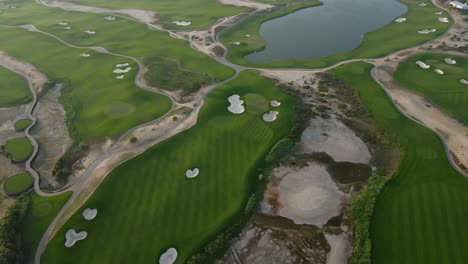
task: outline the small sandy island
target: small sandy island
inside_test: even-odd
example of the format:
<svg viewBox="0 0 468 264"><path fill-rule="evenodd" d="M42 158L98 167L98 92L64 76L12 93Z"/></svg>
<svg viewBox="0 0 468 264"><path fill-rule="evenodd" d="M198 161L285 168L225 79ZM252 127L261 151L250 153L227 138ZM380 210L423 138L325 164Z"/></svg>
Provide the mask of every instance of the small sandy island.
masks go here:
<svg viewBox="0 0 468 264"><path fill-rule="evenodd" d="M65 245L66 247L70 247L74 246L77 241L83 240L87 237L87 233L86 231L82 231L78 233L73 229L69 229L71 230L68 230L65 236L66 240Z"/></svg>
<svg viewBox="0 0 468 264"><path fill-rule="evenodd" d="M199 170L198 168L193 168L195 169L188 169L185 174L187 178L191 179L196 177L198 176L200 171Z"/></svg>
<svg viewBox="0 0 468 264"><path fill-rule="evenodd" d="M173 264L177 258L177 250L174 248L169 248L166 252L161 255L159 259L159 264Z"/></svg>
<svg viewBox="0 0 468 264"><path fill-rule="evenodd" d="M228 100L230 104L230 105L228 108L228 110L232 113L236 114L240 114L244 112L245 111L245 107L243 106L244 102L243 100L240 100L240 96L236 94L229 97Z"/></svg>
<svg viewBox="0 0 468 264"><path fill-rule="evenodd" d="M89 221L94 219L97 215L98 212L97 209L92 209L88 208L84 210L82 215L83 215L84 219Z"/></svg>
<svg viewBox="0 0 468 264"><path fill-rule="evenodd" d="M416 61L416 64L420 66L420 68L425 69L429 69L430 67L430 65L423 63L425 62L420 61Z"/></svg>

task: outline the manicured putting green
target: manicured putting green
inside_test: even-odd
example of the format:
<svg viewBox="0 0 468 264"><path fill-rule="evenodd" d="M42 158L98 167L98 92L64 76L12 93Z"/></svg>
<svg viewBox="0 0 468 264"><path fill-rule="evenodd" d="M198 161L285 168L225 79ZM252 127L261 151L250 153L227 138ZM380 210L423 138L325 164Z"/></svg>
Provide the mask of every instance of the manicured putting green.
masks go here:
<svg viewBox="0 0 468 264"><path fill-rule="evenodd" d="M393 140L400 147L402 155L396 172L378 197L370 228L372 244L372 262L378 264L410 263L415 264L468 263L468 252L465 247L468 243L468 228L466 221L468 214L468 179L459 174L449 163L439 138L431 131L405 117L397 111L382 89L372 78L369 73L372 66L365 63L353 63L335 69L330 72L355 89L362 103L370 112L379 126L392 134Z"/></svg>
<svg viewBox="0 0 468 264"><path fill-rule="evenodd" d="M33 183L33 177L28 173L24 173L20 174L14 175L6 179L3 185L3 190L8 194L17 194L29 188Z"/></svg>
<svg viewBox="0 0 468 264"><path fill-rule="evenodd" d="M86 203L77 211L52 240L42 258L43 263L156 263L160 255L170 247L175 247L179 254L177 263L183 263L242 213L248 197L253 190L258 179L258 169L264 163L265 157L271 148L278 140L287 136L295 121L294 99L283 92L270 80L259 76L253 71L244 71L236 79L213 90L207 97L194 127L159 144L137 157L123 164L110 173ZM71 228L88 231L88 237L71 248L64 247L64 238L66 231ZM227 98L237 93L245 103L245 113L238 115L227 111L229 104ZM276 121L269 123L262 121L263 110L270 109L268 105L271 100L281 101L281 106L274 109L280 112ZM98 216L92 221L85 221L81 214L87 207L99 209ZM195 179L186 179L186 170L199 167L200 173Z"/></svg>
<svg viewBox="0 0 468 264"><path fill-rule="evenodd" d="M438 17L448 17L448 13L438 8L429 1L425 7L419 6L420 0L401 0L401 2L407 6L409 10L401 16L407 18L407 22L401 23L391 22L385 26L372 32L365 34L360 46L348 52L343 53L316 59L292 60L282 60L262 62L251 62L244 59L245 56L256 51L263 49L265 42L258 33L258 29L262 23L273 18L295 11L294 7L288 7L291 11L280 10L270 14L258 14L250 16L234 26L221 33L220 40L229 48L228 59L238 64L262 67L294 67L315 68L328 66L347 59L364 58L373 58L382 56L398 50L418 45L434 38L444 33L452 23L442 23L437 20ZM422 29L436 29L436 33L426 34L418 34L417 31ZM246 45L231 45L230 43L238 41L243 39ZM247 40L245 40L244 34L249 34L252 36ZM306 3L297 4L307 7L307 3L312 3L307 1ZM442 11L442 15L435 15L436 11Z"/></svg>
<svg viewBox="0 0 468 264"><path fill-rule="evenodd" d="M14 126L15 130L19 131L23 131L24 130L31 125L32 121L32 120L27 118L25 119L20 119L15 122Z"/></svg>
<svg viewBox="0 0 468 264"><path fill-rule="evenodd" d="M10 154L13 161L23 161L28 158L31 154L33 150L33 147L30 141L26 138L22 137L23 138L17 138L11 139L7 141L4 147L6 152Z"/></svg>
<svg viewBox="0 0 468 264"><path fill-rule="evenodd" d="M433 103L446 111L465 124L468 124L468 84L464 84L460 81L464 79L468 81L468 58L464 57L445 54L424 53L415 55L410 57L399 65L397 70L394 76L396 81L406 88L415 91L423 96ZM421 61L432 66L428 69L422 69L416 63L416 61ZM457 62L452 65L445 62L445 58L451 58ZM443 75L436 74L433 70L438 69L444 71Z"/></svg>
<svg viewBox="0 0 468 264"><path fill-rule="evenodd" d="M30 102L32 98L28 85L28 82L21 76L7 69L0 66L0 108L18 106Z"/></svg>

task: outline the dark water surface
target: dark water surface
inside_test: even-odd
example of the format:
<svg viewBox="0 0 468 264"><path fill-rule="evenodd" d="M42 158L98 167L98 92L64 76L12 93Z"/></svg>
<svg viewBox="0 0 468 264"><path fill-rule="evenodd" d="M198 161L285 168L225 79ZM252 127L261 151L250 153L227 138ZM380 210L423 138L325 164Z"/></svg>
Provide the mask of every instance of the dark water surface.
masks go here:
<svg viewBox="0 0 468 264"><path fill-rule="evenodd" d="M248 55L246 59L252 61L262 61L286 59L303 59L318 58L348 51L360 45L363 34L380 28L402 14L407 10L406 6L395 0L322 0L322 6L303 9L285 16L268 21L261 25L260 34L266 41L266 46L265 50Z"/></svg>

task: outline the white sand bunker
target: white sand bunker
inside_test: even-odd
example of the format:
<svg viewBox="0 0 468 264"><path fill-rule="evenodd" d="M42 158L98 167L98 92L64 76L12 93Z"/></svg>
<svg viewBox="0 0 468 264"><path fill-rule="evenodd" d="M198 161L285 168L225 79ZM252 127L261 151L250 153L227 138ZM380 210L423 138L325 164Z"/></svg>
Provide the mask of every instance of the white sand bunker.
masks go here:
<svg viewBox="0 0 468 264"><path fill-rule="evenodd" d="M232 45L236 45L236 46L240 45L240 42L236 41L237 42L231 42Z"/></svg>
<svg viewBox="0 0 468 264"><path fill-rule="evenodd" d="M423 69L429 69L430 67L430 65L426 64L425 63L421 61L417 61L416 64L418 65Z"/></svg>
<svg viewBox="0 0 468 264"><path fill-rule="evenodd" d="M66 26L70 23L66 22L58 22L57 24L61 26Z"/></svg>
<svg viewBox="0 0 468 264"><path fill-rule="evenodd" d="M89 57L92 56L88 53L82 53L81 52L80 57Z"/></svg>
<svg viewBox="0 0 468 264"><path fill-rule="evenodd" d="M96 34L96 31L87 29L88 30L85 30L82 32L92 35Z"/></svg>
<svg viewBox="0 0 468 264"><path fill-rule="evenodd" d="M436 29L421 29L423 30L419 30L418 33L421 34L427 34L436 32Z"/></svg>
<svg viewBox="0 0 468 264"><path fill-rule="evenodd" d="M270 111L266 113L263 116L263 120L266 122L272 122L276 120L279 113L278 111Z"/></svg>
<svg viewBox="0 0 468 264"><path fill-rule="evenodd" d="M122 63L120 64L116 64L115 67L118 68L125 67L129 66L129 63Z"/></svg>
<svg viewBox="0 0 468 264"><path fill-rule="evenodd" d="M185 177L192 179L190 178L194 178L198 176L199 174L199 169L197 168L192 169L194 170L190 169L187 170L185 175L187 176Z"/></svg>
<svg viewBox="0 0 468 264"><path fill-rule="evenodd" d="M461 78L460 83L467 85L468 85L468 80L464 79L462 79Z"/></svg>
<svg viewBox="0 0 468 264"><path fill-rule="evenodd" d="M440 15L444 13L441 11L437 11L439 12L436 12L433 14Z"/></svg>
<svg viewBox="0 0 468 264"><path fill-rule="evenodd" d="M177 25L178 26L188 26L192 24L190 21L172 21L172 23Z"/></svg>
<svg viewBox="0 0 468 264"><path fill-rule="evenodd" d="M420 7L424 7L427 6L427 3L423 2L422 2L418 4Z"/></svg>
<svg viewBox="0 0 468 264"><path fill-rule="evenodd" d="M274 107L279 107L281 104L282 103L276 100L272 100L270 103L271 106Z"/></svg>
<svg viewBox="0 0 468 264"><path fill-rule="evenodd" d="M112 21L116 20L116 18L112 16L107 16L103 18L108 21Z"/></svg>
<svg viewBox="0 0 468 264"><path fill-rule="evenodd" d="M228 108L228 110L232 113L236 114L240 114L244 112L245 111L245 107L243 106L244 102L243 100L240 100L240 96L236 94L229 97L228 100L231 105Z"/></svg>
<svg viewBox="0 0 468 264"><path fill-rule="evenodd" d="M174 248L169 248L166 252L161 255L159 260L159 264L173 264L177 258L177 250Z"/></svg>
<svg viewBox="0 0 468 264"><path fill-rule="evenodd" d="M65 30L70 30L72 28L69 26L64 27Z"/></svg>
<svg viewBox="0 0 468 264"><path fill-rule="evenodd" d="M438 21L444 23L448 23L449 21L450 20L446 17L440 17L439 16Z"/></svg>
<svg viewBox="0 0 468 264"><path fill-rule="evenodd" d="M98 212L97 209L92 209L88 208L84 210L82 214L86 221L87 220L89 221L92 220L96 217Z"/></svg>
<svg viewBox="0 0 468 264"><path fill-rule="evenodd" d="M313 165L295 170L293 169L285 176L278 186L279 196L279 202L284 206L278 211L278 215L291 219L297 224L311 224L320 227L328 221L332 217L340 214L342 207L342 201L344 194L339 190L337 185L331 178L324 166L313 164Z"/></svg>
<svg viewBox="0 0 468 264"><path fill-rule="evenodd" d="M245 34L246 39L247 38L250 38L252 36L249 34Z"/></svg>
<svg viewBox="0 0 468 264"><path fill-rule="evenodd" d="M117 76L114 78L120 80L124 78L124 75L118 75L120 76Z"/></svg>
<svg viewBox="0 0 468 264"><path fill-rule="evenodd" d="M445 72L439 69L436 69L433 71L439 75L443 75L444 73Z"/></svg>
<svg viewBox="0 0 468 264"><path fill-rule="evenodd" d="M352 251L351 246L347 238L347 234L343 233L342 233L338 235L329 234L325 234L325 236L327 241L330 246L330 251L327 255L327 260L326 264L347 263L348 259L351 255Z"/></svg>
<svg viewBox="0 0 468 264"><path fill-rule="evenodd" d="M394 21L398 23L401 23L406 21L407 19L403 17L401 17L394 20Z"/></svg>
<svg viewBox="0 0 468 264"><path fill-rule="evenodd" d="M127 67L123 69L118 68L118 69L113 70L114 73L128 73L131 69L131 67Z"/></svg>
<svg viewBox="0 0 468 264"><path fill-rule="evenodd" d="M68 248L73 246L77 241L83 240L87 237L87 233L88 232L84 231L78 233L73 229L69 229L71 230L68 230L65 236L66 239L65 246L68 247Z"/></svg>
<svg viewBox="0 0 468 264"><path fill-rule="evenodd" d="M452 65L456 64L456 60L454 60L451 58L445 58L444 60L447 64L451 64Z"/></svg>

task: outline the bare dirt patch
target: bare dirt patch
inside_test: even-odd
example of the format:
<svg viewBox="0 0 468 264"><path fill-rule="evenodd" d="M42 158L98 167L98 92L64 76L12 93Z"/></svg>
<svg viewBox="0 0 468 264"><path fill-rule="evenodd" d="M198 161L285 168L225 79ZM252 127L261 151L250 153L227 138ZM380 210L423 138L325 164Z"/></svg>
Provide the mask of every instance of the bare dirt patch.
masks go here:
<svg viewBox="0 0 468 264"><path fill-rule="evenodd" d="M33 65L28 63L19 61L0 50L0 64L6 68L19 73L24 76L29 80L30 80L36 92L40 92L43 86L47 81L47 77L36 69Z"/></svg>

